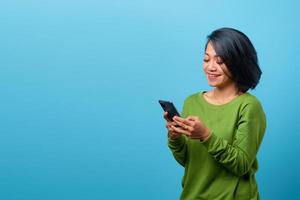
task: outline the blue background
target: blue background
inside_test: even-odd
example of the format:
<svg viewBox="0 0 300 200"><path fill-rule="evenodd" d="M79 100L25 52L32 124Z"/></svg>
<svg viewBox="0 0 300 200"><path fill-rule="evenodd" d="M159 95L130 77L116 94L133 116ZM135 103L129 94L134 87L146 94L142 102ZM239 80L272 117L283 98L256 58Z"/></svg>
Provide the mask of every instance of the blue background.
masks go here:
<svg viewBox="0 0 300 200"><path fill-rule="evenodd" d="M246 33L252 41L257 50L263 74L260 85L252 92L262 101L268 120L268 128L259 153L260 168L257 177L262 199L300 199L299 180L299 139L300 127L298 118L300 97L299 92L299 48L300 44L299 11L300 4L296 1L240 1L236 0L220 1L133 0L129 1L65 0L11 0L0 2L0 93L0 199L6 200L99 199L178 199L181 190L180 185L183 169L176 163L166 145L166 132L161 110L157 100L162 99L172 100L180 111L184 98L195 92L210 89L202 72L203 50L207 35L215 29L226 26L236 28Z"/></svg>

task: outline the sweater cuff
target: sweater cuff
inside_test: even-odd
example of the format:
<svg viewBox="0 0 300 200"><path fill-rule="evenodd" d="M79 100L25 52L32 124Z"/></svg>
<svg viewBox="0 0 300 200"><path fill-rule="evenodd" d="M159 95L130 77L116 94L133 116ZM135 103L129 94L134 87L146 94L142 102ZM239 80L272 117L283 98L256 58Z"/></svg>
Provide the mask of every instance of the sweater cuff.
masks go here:
<svg viewBox="0 0 300 200"><path fill-rule="evenodd" d="M199 142L201 143L207 148L205 149L210 149L218 143L218 138L213 132L212 130L210 134L210 135L206 140L202 141Z"/></svg>
<svg viewBox="0 0 300 200"><path fill-rule="evenodd" d="M168 142L170 147L180 146L184 144L185 143L185 139L183 135L179 136L178 138L174 139L168 138Z"/></svg>

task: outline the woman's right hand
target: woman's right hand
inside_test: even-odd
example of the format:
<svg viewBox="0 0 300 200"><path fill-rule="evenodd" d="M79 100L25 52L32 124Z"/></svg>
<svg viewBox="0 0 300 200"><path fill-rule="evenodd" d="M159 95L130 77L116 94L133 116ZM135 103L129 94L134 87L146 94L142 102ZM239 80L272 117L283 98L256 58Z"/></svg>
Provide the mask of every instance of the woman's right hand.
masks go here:
<svg viewBox="0 0 300 200"><path fill-rule="evenodd" d="M173 124L173 126L177 125L176 122L173 122L168 119L167 114L169 113L165 112L164 113L164 118L166 121L166 127L168 130L168 137L171 139L175 139L181 136L181 133L176 132L172 127Z"/></svg>

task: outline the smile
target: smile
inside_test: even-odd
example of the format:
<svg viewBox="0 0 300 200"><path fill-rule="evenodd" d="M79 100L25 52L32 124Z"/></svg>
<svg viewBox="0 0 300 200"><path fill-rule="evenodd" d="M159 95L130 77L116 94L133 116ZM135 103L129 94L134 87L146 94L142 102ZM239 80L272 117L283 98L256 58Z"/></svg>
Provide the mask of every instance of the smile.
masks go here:
<svg viewBox="0 0 300 200"><path fill-rule="evenodd" d="M220 76L222 75L212 74L207 74L209 78L215 78Z"/></svg>

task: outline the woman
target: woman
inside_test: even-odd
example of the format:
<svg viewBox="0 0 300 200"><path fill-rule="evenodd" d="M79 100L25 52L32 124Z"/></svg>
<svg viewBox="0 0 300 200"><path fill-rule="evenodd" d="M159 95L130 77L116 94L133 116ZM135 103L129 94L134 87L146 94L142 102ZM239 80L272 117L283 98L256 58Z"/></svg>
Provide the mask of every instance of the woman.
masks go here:
<svg viewBox="0 0 300 200"><path fill-rule="evenodd" d="M175 116L171 122L167 118L167 112L164 113L164 117L167 121L168 137L168 144L177 162L185 168L182 184L183 190L180 199L185 200L236 200L255 200L259 199L259 194L255 176L258 166L256 156L264 134L266 126L266 121L263 109L257 98L247 92L250 89L254 89L258 83L262 72L259 67L256 51L251 42L246 35L239 31L231 28L224 28L213 31L209 36L205 47L205 51L203 67L209 85L214 88L210 91L206 91L193 94L186 98L183 108L182 117Z"/></svg>

